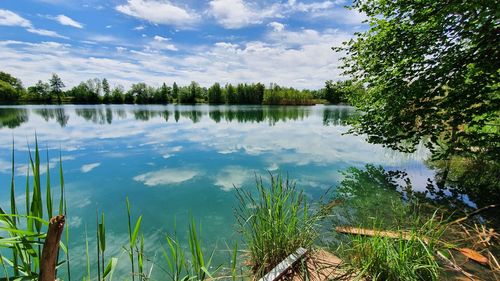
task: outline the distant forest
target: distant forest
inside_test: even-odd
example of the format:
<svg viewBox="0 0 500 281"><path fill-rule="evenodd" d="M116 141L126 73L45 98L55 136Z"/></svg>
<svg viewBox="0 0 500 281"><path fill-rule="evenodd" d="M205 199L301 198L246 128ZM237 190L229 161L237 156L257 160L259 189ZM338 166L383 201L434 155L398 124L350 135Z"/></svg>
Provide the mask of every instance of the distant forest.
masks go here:
<svg viewBox="0 0 500 281"><path fill-rule="evenodd" d="M107 79L96 78L85 81L70 89L66 89L65 84L56 73L46 82L39 80L35 85L25 88L21 80L7 73L0 71L0 103L6 104L33 103L56 104L64 103L83 104L164 104L173 103L192 104L199 103L222 104L256 104L279 105L311 105L319 103L344 104L350 103L349 98L362 95L365 89L361 83L356 83L350 80L334 82L330 80L325 82L324 88L317 90L300 90L289 87L283 87L273 83L266 87L263 83L242 83L235 85L230 84L222 85L215 83L208 88L204 87L193 81L188 85L179 86L175 81L171 86L164 83L158 88L142 83L133 84L127 91L121 86L111 88Z"/></svg>

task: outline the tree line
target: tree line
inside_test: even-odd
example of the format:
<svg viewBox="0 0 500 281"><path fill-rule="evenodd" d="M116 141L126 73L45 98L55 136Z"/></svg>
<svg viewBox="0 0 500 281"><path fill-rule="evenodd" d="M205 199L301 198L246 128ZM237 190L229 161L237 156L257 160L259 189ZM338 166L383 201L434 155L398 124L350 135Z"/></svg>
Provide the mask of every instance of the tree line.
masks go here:
<svg viewBox="0 0 500 281"><path fill-rule="evenodd" d="M330 80L325 82L325 87L317 90L301 90L290 87L285 87L272 83L267 87L261 83L241 83L234 85L229 83L223 86L218 82L207 88L193 81L189 85L179 86L175 81L171 86L164 83L159 87L153 87L143 83L135 83L126 91L123 86L111 87L109 82L106 78L102 79L96 78L84 81L69 89L63 90L67 87L56 73L46 82L39 80L35 85L25 88L20 79L4 72L0 72L0 103L46 103L105 104L166 104L171 103L192 104L199 103L222 104L257 104L280 105L310 105L318 103L328 103L337 104L350 102L349 96L360 95L365 90L362 84L354 82L350 80L334 82Z"/></svg>

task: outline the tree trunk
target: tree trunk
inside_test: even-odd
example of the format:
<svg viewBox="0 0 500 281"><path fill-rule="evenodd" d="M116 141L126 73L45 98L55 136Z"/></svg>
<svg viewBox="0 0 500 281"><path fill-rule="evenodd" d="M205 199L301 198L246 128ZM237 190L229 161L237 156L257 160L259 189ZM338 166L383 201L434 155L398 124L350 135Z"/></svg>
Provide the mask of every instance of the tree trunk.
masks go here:
<svg viewBox="0 0 500 281"><path fill-rule="evenodd" d="M58 216L51 218L48 229L46 238L44 244L40 264L40 270L39 281L52 281L56 280L56 266L59 247L59 243L61 238L62 233L64 229L65 219L64 215L58 215Z"/></svg>

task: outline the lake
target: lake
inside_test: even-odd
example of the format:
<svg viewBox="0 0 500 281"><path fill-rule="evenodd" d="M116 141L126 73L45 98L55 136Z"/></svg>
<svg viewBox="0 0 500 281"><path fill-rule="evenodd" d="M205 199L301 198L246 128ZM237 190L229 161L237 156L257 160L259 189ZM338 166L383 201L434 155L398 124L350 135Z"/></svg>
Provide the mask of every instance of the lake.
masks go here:
<svg viewBox="0 0 500 281"><path fill-rule="evenodd" d="M159 244L165 245L164 234L176 230L181 238L185 236L188 219L193 216L202 229L202 237L206 246L224 249L238 238L233 211L236 203L234 188L253 188L256 176L266 177L268 173L288 175L311 199L317 199L328 189L336 186L342 178L341 171L351 166L361 167L369 163L391 169L406 170L417 187L435 174L422 163L429 156L424 148L413 154L404 154L367 143L363 136L345 135L349 128L345 122L356 113L353 108L345 106L317 106L305 107L177 105L160 106L118 105L75 105L53 106L0 106L0 206L9 206L9 199L12 139L15 143L16 181L19 205L22 209L28 159L28 143L33 150L36 132L41 152L42 163L46 163L47 151L54 194L57 199L59 152L63 161L68 207L68 223L70 227L72 266L82 266L74 274L79 280L85 267L85 228L88 232L91 249L95 249L95 212L105 212L109 255L119 256L121 264L126 264L128 258L119 247L128 243L125 198L129 198L134 219L143 214L143 226L147 250L151 258L162 261ZM158 267L153 272L162 272Z"/></svg>

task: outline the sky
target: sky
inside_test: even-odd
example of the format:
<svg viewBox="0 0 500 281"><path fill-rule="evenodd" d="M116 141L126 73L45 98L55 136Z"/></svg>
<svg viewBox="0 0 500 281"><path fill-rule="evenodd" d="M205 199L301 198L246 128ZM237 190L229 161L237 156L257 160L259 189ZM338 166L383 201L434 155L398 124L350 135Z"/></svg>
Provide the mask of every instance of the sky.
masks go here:
<svg viewBox="0 0 500 281"><path fill-rule="evenodd" d="M47 81L54 72L61 77L68 88L91 78L107 78L111 85L128 87L134 83L143 82L155 86L176 82L183 86L194 80L204 86L209 86L214 83L272 83L304 89L320 89L326 80L342 80L339 58L343 55L330 49L351 38L354 32L366 29L365 16L357 12L345 8L349 0L291 0L279 1L257 0L14 0L0 0L0 70L20 78L25 86L33 85L39 80Z"/></svg>

